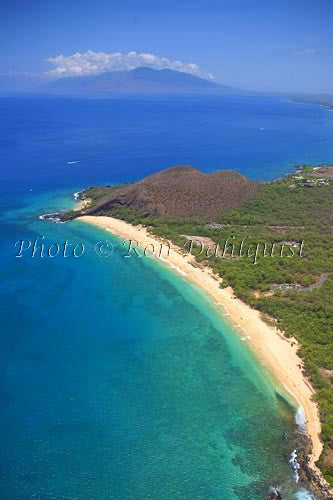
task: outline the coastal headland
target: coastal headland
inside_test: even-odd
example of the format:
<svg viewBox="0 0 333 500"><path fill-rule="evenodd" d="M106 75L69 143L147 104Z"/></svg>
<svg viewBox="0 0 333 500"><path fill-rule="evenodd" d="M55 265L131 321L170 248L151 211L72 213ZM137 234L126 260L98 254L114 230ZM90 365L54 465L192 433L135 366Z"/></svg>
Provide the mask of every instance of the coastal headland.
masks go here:
<svg viewBox="0 0 333 500"><path fill-rule="evenodd" d="M292 396L299 410L298 417L304 412L307 433L312 443L304 450L298 450L304 476L324 498L333 498L329 483L333 483L333 429L331 420L333 409L333 368L331 332L333 328L333 307L329 298L333 295L333 260L331 255L333 218L330 201L333 197L333 169L330 165L316 166L304 165L295 167L295 172L281 179L267 183L253 182L233 171L218 171L211 174L205 174L189 166L173 167L132 184L89 188L79 193L78 199L85 202L76 209L56 217L64 222L74 219L98 226L126 240L134 241L142 248L157 248L162 244L172 243L172 251L160 260L207 293L215 304L239 332L239 342L245 342L263 364ZM244 253L253 258L243 258L238 254L234 255L234 245L243 247L245 240ZM220 248L212 255L202 251L202 243ZM194 240L200 243L192 248L194 253L182 251L183 246ZM268 250L278 248L274 255Z"/></svg>

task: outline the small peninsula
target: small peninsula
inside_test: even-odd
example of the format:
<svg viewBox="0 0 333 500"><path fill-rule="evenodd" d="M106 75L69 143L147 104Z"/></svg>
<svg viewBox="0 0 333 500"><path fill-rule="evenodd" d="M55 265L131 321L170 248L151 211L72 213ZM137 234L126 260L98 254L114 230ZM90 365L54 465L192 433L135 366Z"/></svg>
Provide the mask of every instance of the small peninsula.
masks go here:
<svg viewBox="0 0 333 500"><path fill-rule="evenodd" d="M266 364L290 390L298 401L305 395L301 403L307 418L307 431L311 439L297 454L303 477L311 481L314 489L318 488L324 498L332 498L333 470L333 262L332 246L333 208L333 167L329 165L314 166L304 165L297 167L294 172L279 180L266 183L253 182L234 171L221 171L205 174L189 166L174 167L154 174L136 183L105 187L91 187L81 192L78 197L84 202L77 210L57 215L63 222L78 218L104 228L122 237L132 238L140 236L149 242L167 240L175 244L179 255L173 265L194 276L193 280L216 300L220 297L225 310L239 309L231 314L253 341L254 349L260 357L260 350L265 351L263 331L267 328L271 339L271 351L275 349L275 367L273 351L270 361L263 355ZM288 377L279 364L284 361L291 370ZM235 249L242 245L243 255L253 258L240 258ZM188 264L197 269L193 274L188 271ZM189 241L194 242L189 256ZM204 251L209 246L217 251ZM279 342L287 346L284 351ZM254 260L253 251L258 248ZM301 385L309 389L301 391ZM269 252L274 248L274 257ZM187 264L182 267L181 260Z"/></svg>

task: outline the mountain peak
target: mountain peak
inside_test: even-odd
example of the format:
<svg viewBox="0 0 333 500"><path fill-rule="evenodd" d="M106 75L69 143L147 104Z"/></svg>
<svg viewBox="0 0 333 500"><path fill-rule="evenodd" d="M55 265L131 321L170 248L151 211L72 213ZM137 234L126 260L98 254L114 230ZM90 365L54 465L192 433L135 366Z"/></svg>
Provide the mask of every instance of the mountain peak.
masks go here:
<svg viewBox="0 0 333 500"><path fill-rule="evenodd" d="M226 86L183 72L176 71L169 69L163 69L159 70L143 66L127 71L117 71L107 72L97 75L86 76L64 77L59 78L48 83L41 88L41 91L54 94L85 95L157 95L198 94L214 95L231 94L242 94L246 93L245 91Z"/></svg>

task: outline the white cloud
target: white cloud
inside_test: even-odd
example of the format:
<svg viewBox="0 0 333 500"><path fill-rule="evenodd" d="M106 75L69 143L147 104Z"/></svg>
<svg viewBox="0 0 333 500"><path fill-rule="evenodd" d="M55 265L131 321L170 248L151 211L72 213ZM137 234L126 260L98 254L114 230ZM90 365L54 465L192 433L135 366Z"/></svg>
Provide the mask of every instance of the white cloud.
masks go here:
<svg viewBox="0 0 333 500"><path fill-rule="evenodd" d="M127 54L116 52L112 53L96 52L89 50L84 53L76 53L70 56L58 55L47 60L56 67L46 74L53 77L67 77L72 76L95 75L108 71L127 70L131 70L141 66L150 67L156 69L170 69L191 74L200 77L212 80L214 78L212 74L202 71L196 64L192 63L187 64L180 61L171 61L165 58L161 58L155 55L147 53L139 53L132 51Z"/></svg>
<svg viewBox="0 0 333 500"><path fill-rule="evenodd" d="M316 49L310 48L306 48L308 49L298 50L294 50L293 53L294 55L299 56L313 55L317 53Z"/></svg>

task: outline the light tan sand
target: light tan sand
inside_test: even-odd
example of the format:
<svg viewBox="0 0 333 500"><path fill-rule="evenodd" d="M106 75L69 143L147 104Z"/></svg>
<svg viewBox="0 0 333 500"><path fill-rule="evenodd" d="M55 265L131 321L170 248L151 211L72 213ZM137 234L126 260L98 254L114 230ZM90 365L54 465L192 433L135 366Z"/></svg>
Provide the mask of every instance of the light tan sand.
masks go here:
<svg viewBox="0 0 333 500"><path fill-rule="evenodd" d="M260 360L263 365L268 368L278 380L304 410L308 434L312 440L313 446L313 452L311 457L311 467L316 468L314 463L320 456L322 449L322 444L319 437L321 428L317 405L313 402L312 397L314 392L311 386L302 373L302 362L297 353L298 345L295 339L287 339L274 327L269 325L262 320L259 312L235 297L231 288L219 288L220 278L215 276L209 268L200 266L192 255L184 256L175 245L171 245L170 256L166 256L167 247L165 246L162 254L164 262L175 270L179 272L210 295L217 307L221 309L224 315L241 329L240 341L245 341ZM156 253L163 241L149 234L143 226L135 226L114 218L103 216L84 216L77 219L104 229L126 240L136 240L142 249L149 245L150 252L154 244Z"/></svg>
<svg viewBox="0 0 333 500"><path fill-rule="evenodd" d="M90 205L91 201L89 198L84 198L86 199L80 200L78 201L75 206L73 210L76 211L80 211L86 208Z"/></svg>

